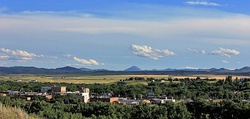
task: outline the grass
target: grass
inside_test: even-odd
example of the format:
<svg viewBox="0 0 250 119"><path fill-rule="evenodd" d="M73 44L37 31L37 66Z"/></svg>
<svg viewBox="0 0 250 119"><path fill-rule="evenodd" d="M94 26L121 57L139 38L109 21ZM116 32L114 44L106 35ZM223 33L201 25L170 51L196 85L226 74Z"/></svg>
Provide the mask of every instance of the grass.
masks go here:
<svg viewBox="0 0 250 119"><path fill-rule="evenodd" d="M36 80L39 82L57 82L74 83L79 83L92 84L97 83L106 84L110 84L115 83L121 80L122 79L124 79L132 77L138 77L151 78L149 77L158 78L166 78L169 76L167 75L108 75L86 76L64 76L54 75L48 76L30 75L10 75L6 76L2 76L1 75L0 80L3 80L8 81L6 80L12 81L17 80L21 80L24 82L28 82L31 80Z"/></svg>
<svg viewBox="0 0 250 119"><path fill-rule="evenodd" d="M17 80L21 80L24 82L28 82L31 80L36 80L39 82L56 82L61 83L59 82L72 83L80 84L78 83L92 84L96 83L105 84L110 84L115 83L121 80L122 79L130 78L131 77L135 77L154 78L159 79L163 78L167 79L168 77L177 78L195 78L198 76L202 79L207 79L205 78L214 79L212 78L219 79L225 79L226 77L226 75L203 75L185 76L178 76L160 75L85 75L81 76L75 75L28 75L16 74L14 75L10 75L0 76L0 80L11 81ZM147 82L139 82L133 81L127 83L133 85L138 83L140 84L144 84ZM247 77L245 76L233 76L233 80L234 79L237 77L240 79L241 78L249 78L249 76Z"/></svg>
<svg viewBox="0 0 250 119"><path fill-rule="evenodd" d="M23 110L21 108L11 107L7 107L3 106L0 102L0 119L39 119L38 117L29 115Z"/></svg>
<svg viewBox="0 0 250 119"><path fill-rule="evenodd" d="M149 83L145 81L126 81L125 83L128 85L135 85L139 84L146 85Z"/></svg>

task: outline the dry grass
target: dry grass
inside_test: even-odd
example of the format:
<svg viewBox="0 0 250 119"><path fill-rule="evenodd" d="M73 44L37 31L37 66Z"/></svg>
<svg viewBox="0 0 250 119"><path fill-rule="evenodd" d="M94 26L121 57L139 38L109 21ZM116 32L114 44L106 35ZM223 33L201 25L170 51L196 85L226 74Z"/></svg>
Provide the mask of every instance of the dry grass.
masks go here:
<svg viewBox="0 0 250 119"><path fill-rule="evenodd" d="M114 83L119 81L122 79L124 79L132 77L138 77L151 78L149 77L158 78L166 78L169 76L167 75L110 75L92 76L56 76L58 75L52 76L47 76L29 75L11 75L7 76L2 76L1 75L0 80L6 80L4 81L10 80L12 81L17 80L21 80L24 82L28 82L31 80L36 80L39 82L58 82L73 83L77 83L94 84L94 83L109 84Z"/></svg>
<svg viewBox="0 0 250 119"><path fill-rule="evenodd" d="M207 79L205 78L211 79L215 79L219 80L226 79L226 77L229 75L195 75L191 76L171 76L174 78L195 78L199 76L201 79ZM250 76L234 76L233 77L232 76L233 80L237 78L236 77L239 79L242 78L250 78Z"/></svg>
<svg viewBox="0 0 250 119"><path fill-rule="evenodd" d="M111 84L120 81L120 79L124 79L132 77L139 77L150 78L152 77L158 79L163 78L167 79L168 77L177 78L195 78L198 76L202 78L200 79L207 79L205 78L214 79L224 79L228 76L226 75L202 75L184 76L178 76L160 75L107 75L89 76L68 76L52 75L48 76L30 75L24 75L18 74L20 75L14 75L2 76L1 75L0 80L6 80L4 81L10 80L12 81L17 80L21 80L24 82L28 82L31 80L36 80L39 82L56 82L61 83L59 82L72 83L79 83L92 84L96 83L105 84ZM240 79L241 78L250 78L250 76L234 76L233 77L234 80L237 77Z"/></svg>
<svg viewBox="0 0 250 119"><path fill-rule="evenodd" d="M7 107L3 106L0 102L0 119L39 119L36 117L28 115L25 111L19 108L11 107Z"/></svg>

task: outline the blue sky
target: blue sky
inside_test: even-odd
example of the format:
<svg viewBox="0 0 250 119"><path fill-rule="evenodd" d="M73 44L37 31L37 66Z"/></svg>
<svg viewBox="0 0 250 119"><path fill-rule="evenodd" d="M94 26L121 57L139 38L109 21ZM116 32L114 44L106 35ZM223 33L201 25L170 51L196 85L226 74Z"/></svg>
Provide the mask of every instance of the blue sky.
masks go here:
<svg viewBox="0 0 250 119"><path fill-rule="evenodd" d="M246 0L175 0L124 0L120 1L116 0L73 0L69 2L68 0L27 0L23 1L15 0L8 1L4 0L0 0L0 66L31 66L49 68L53 68L66 66L83 67L94 69L99 69L122 70L134 65L138 66L143 69L187 68L219 68L223 67L232 69L239 68L250 65L249 61L250 57L250 2Z"/></svg>

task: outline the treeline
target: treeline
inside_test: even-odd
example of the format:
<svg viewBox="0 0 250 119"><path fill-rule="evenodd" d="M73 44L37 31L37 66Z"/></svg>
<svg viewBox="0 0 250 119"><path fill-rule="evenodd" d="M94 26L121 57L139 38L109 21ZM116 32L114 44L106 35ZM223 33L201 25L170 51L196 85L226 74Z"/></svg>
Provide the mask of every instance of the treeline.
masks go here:
<svg viewBox="0 0 250 119"><path fill-rule="evenodd" d="M17 99L12 100L8 97L4 97L0 96L0 102L7 106L11 106L20 107L30 114L37 115L37 116L52 119L85 119L89 118L94 119L127 119L131 118L136 119L221 119L249 119L250 117L249 113L250 113L250 102L245 102L238 100L225 100L221 102L217 103L211 102L204 99L198 99L194 102L180 103L175 103L169 102L165 104L159 105L151 106L145 103L141 103L137 106L125 105L120 105L100 102L88 103L66 104L63 102L56 101L55 103L51 103L44 101L35 101L30 103L23 100Z"/></svg>

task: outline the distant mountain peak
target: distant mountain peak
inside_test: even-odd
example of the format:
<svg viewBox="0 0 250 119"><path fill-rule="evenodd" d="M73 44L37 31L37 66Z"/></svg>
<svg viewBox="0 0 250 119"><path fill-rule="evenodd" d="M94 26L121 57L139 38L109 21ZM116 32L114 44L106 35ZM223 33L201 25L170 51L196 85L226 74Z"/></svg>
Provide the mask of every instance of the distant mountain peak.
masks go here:
<svg viewBox="0 0 250 119"><path fill-rule="evenodd" d="M74 67L68 66L64 66L66 67L56 68L56 70L69 71L82 71L79 69Z"/></svg>
<svg viewBox="0 0 250 119"><path fill-rule="evenodd" d="M248 66L246 66L240 69L236 69L235 71L240 72L250 72L250 67Z"/></svg>
<svg viewBox="0 0 250 119"><path fill-rule="evenodd" d="M141 69L140 68L136 66L133 66L129 68L124 70L125 71L141 71Z"/></svg>

